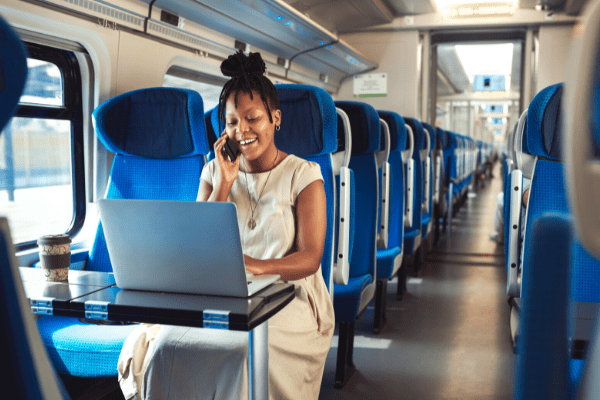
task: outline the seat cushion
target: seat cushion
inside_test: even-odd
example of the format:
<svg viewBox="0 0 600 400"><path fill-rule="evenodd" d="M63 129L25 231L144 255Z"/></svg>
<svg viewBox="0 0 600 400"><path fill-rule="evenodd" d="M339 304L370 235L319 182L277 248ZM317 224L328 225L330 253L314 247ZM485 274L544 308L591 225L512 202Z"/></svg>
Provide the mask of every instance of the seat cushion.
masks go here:
<svg viewBox="0 0 600 400"><path fill-rule="evenodd" d="M358 277L350 278L347 285L339 285L335 284L334 293L334 302L335 318L336 322L351 322L355 320L358 314L360 305L361 295L367 286L373 282L371 274L367 274Z"/></svg>
<svg viewBox="0 0 600 400"><path fill-rule="evenodd" d="M424 239L426 237L429 229L429 225L431 221L431 215L429 214L425 214L422 219L422 228L421 235Z"/></svg>
<svg viewBox="0 0 600 400"><path fill-rule="evenodd" d="M58 373L72 376L83 377L105 378L117 376L117 364L121 349L127 337L137 325L97 325L80 322L77 318L55 317L40 317L37 322L41 337L51 360Z"/></svg>
<svg viewBox="0 0 600 400"><path fill-rule="evenodd" d="M409 231L405 231L404 240L404 255L412 255L416 251L421 238L421 229L414 229Z"/></svg>
<svg viewBox="0 0 600 400"><path fill-rule="evenodd" d="M377 279L391 279L393 271L395 258L402 253L402 249L399 247L392 247L394 248L382 249L377 249Z"/></svg>
<svg viewBox="0 0 600 400"><path fill-rule="evenodd" d="M569 390L570 394L569 398L574 399L577 393L577 390L579 386L583 372L585 361L581 359L569 359Z"/></svg>

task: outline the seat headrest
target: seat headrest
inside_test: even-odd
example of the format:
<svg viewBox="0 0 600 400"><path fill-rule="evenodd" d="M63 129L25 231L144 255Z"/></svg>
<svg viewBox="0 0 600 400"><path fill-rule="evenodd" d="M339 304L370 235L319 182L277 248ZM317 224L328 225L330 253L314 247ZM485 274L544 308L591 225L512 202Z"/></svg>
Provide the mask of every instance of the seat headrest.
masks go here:
<svg viewBox="0 0 600 400"><path fill-rule="evenodd" d="M282 117L281 128L275 135L275 142L278 149L302 157L312 156L335 153L337 149L337 114L333 100L329 94L324 90L315 86L291 84L277 84L276 88L278 93Z"/></svg>
<svg viewBox="0 0 600 400"><path fill-rule="evenodd" d="M412 128L415 142L414 145L414 150L419 151L425 149L425 132L423 126L420 121L416 120L417 119L405 117L404 119L407 124Z"/></svg>
<svg viewBox="0 0 600 400"><path fill-rule="evenodd" d="M202 97L196 92L191 90L159 87L138 90L119 95L104 102L94 110L93 115L97 135L109 151L125 155L156 159L170 159L189 156L208 154L209 149L205 127Z"/></svg>
<svg viewBox="0 0 600 400"><path fill-rule="evenodd" d="M390 131L390 151L402 151L406 148L407 136L407 131L404 120L400 115L394 112L378 110L377 112L380 118L384 120L388 124Z"/></svg>
<svg viewBox="0 0 600 400"><path fill-rule="evenodd" d="M561 113L561 100L563 88L563 84L561 83L546 88L539 92L530 103L527 116L527 129L526 133L527 141L524 140L523 151L529 154L556 160L562 160L561 149L561 138L562 134ZM527 144L528 150L525 149L525 141Z"/></svg>
<svg viewBox="0 0 600 400"><path fill-rule="evenodd" d="M434 150L436 148L437 138L436 129L432 128L434 127L429 124L424 122L422 124L424 128L425 129L429 132L430 140L430 150Z"/></svg>
<svg viewBox="0 0 600 400"><path fill-rule="evenodd" d="M438 127L435 128L437 137L440 142L442 150L443 149L445 149L447 145L447 138L445 132L442 128Z"/></svg>
<svg viewBox="0 0 600 400"><path fill-rule="evenodd" d="M0 105L0 133L4 127L13 115L16 108L25 85L28 70L27 67L27 57L25 49L21 40L7 22L0 17Z"/></svg>
<svg viewBox="0 0 600 400"><path fill-rule="evenodd" d="M352 154L373 153L380 151L381 149L380 125L379 116L373 107L364 103L348 101L336 101L335 105L346 112L349 118L352 132Z"/></svg>

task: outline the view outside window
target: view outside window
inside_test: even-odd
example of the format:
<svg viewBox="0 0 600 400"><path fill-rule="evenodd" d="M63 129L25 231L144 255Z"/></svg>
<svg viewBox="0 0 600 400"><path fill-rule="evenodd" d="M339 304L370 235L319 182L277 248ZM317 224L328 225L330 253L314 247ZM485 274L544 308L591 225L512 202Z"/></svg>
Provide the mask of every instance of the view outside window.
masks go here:
<svg viewBox="0 0 600 400"><path fill-rule="evenodd" d="M194 90L200 94L203 100L204 108L204 112L208 111L217 106L219 100L219 96L222 89L222 85L217 85L189 79L188 79L168 74L164 77L163 87L170 87Z"/></svg>
<svg viewBox="0 0 600 400"><path fill-rule="evenodd" d="M73 215L73 191L71 179L71 122L67 120L14 117L0 134L0 214L7 215L15 244L38 239L40 235L66 232L70 225ZM28 59L28 78L20 103L29 105L54 108L64 106L63 77L58 67L51 63L33 59Z"/></svg>

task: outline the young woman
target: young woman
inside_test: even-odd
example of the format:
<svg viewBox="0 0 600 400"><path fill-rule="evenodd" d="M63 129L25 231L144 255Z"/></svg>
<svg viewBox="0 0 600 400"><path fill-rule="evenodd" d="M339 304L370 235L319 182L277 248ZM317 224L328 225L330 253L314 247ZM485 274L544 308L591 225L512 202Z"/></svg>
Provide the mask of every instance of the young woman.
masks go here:
<svg viewBox="0 0 600 400"><path fill-rule="evenodd" d="M276 88L264 75L265 65L258 52L247 56L239 52L222 62L221 71L232 78L225 85L220 97L219 117L225 112L225 129L214 145L216 159L208 163L202 172L198 196L198 201L229 201L236 204L246 266L252 274L276 274L296 287L295 299L269 321L269 397L273 399L318 399L325 360L330 347L334 328L334 311L320 268L326 231L326 199L319 165L279 151L275 145L274 139L282 119ZM126 398L154 399L215 398L247 398L248 383L247 366L247 334L190 328L152 325L141 325L128 339L123 348L119 362L119 379ZM233 162L222 150L227 138L239 149L240 153Z"/></svg>

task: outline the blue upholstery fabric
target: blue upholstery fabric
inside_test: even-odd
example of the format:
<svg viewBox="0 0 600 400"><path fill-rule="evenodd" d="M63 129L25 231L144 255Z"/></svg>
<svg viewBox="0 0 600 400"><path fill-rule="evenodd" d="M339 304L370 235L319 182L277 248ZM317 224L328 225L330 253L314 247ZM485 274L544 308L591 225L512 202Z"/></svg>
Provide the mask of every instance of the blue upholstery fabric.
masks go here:
<svg viewBox="0 0 600 400"><path fill-rule="evenodd" d="M391 140L390 151L394 151L397 150L402 151L406 148L407 136L407 131L404 119L398 114L394 112L378 110L377 112L380 118L382 118L388 125L390 129ZM391 133L395 131L395 135Z"/></svg>
<svg viewBox="0 0 600 400"><path fill-rule="evenodd" d="M524 263L523 267L522 280L523 280L521 297L526 298L529 296L526 283L530 278L528 265L524 264L527 259L527 253L533 239L533 230L529 228L534 224L536 219L545 212L555 212L563 214L568 213L568 208L565 189L562 164L558 162L545 160L538 160L536 166L534 175L531 183L528 207L526 221Z"/></svg>
<svg viewBox="0 0 600 400"><path fill-rule="evenodd" d="M111 172L111 178L107 193L106 198L174 200L196 201L201 171L203 167L203 160L200 156L180 158L169 160L156 160L125 156L118 154L114 157ZM113 272L110 261L101 222L98 227L95 240L85 269L93 271Z"/></svg>
<svg viewBox="0 0 600 400"><path fill-rule="evenodd" d="M275 135L275 143L279 150L301 157L314 156L333 153L337 151L337 113L331 96L324 90L314 86L278 84L276 85L280 102L280 109L282 114L281 131Z"/></svg>
<svg viewBox="0 0 600 400"><path fill-rule="evenodd" d="M567 397L571 399L576 399L577 394L583 373L584 368L585 364L585 360L579 359L570 359L569 362L569 388L568 386L569 393Z"/></svg>
<svg viewBox="0 0 600 400"><path fill-rule="evenodd" d="M126 93L108 100L94 110L93 116L98 137L109 151L123 155L143 157L153 159L169 159L187 156L207 154L209 150L206 138L202 100L199 94L192 90L169 88L149 88Z"/></svg>
<svg viewBox="0 0 600 400"><path fill-rule="evenodd" d="M568 307L568 268L564 267L569 264L571 235L570 222L564 215L549 213L538 218L531 228L531 240L527 244L528 250L525 255L531 279L523 282L524 290L530 294L523 301L523 308L521 320L515 383L514 398L532 400L565 399L568 389L568 339L567 335Z"/></svg>
<svg viewBox="0 0 600 400"><path fill-rule="evenodd" d="M363 291L374 279L376 260L376 240L378 209L378 170L375 158L375 152L380 150L380 125L378 115L374 108L365 104L352 102L335 102L336 106L348 114L352 131L352 155L349 166L354 174L354 211L356 218L354 218L354 241L349 273L350 279L347 286L335 285L334 294L334 307L336 315L336 322L349 322L355 320L359 312L360 300ZM354 143L360 144L357 148Z"/></svg>
<svg viewBox="0 0 600 400"><path fill-rule="evenodd" d="M402 252L404 232L404 224L403 220L404 216L405 200L404 194L405 190L403 166L401 152L406 148L407 135L405 123L401 116L395 113L386 111L378 111L378 113L383 120L387 122L390 129L390 133L392 148L389 155L388 161L391 173L390 182L389 214L390 218L388 229L388 248L384 250L380 249L377 250L377 279L390 279L392 276L395 257Z"/></svg>
<svg viewBox="0 0 600 400"><path fill-rule="evenodd" d="M561 131L562 129L560 108L563 84L557 84L548 87L539 92L530 103L527 116L527 153L555 160L561 160Z"/></svg>
<svg viewBox="0 0 600 400"><path fill-rule="evenodd" d="M202 102L197 93L193 91L159 88L130 92L136 106L122 106L126 109L135 109L130 115L132 123L122 120L124 111L112 110L128 103L126 94L117 97L119 101L109 100L95 109L97 135L109 148L118 152L114 156L106 198L196 201L201 171L204 165L203 156L208 150ZM126 337L133 326L100 326L81 323L75 319L66 319L62 317L45 317L38 320L38 326L48 352L55 366L60 372L82 377L99 377L116 376L116 360ZM99 223L96 236L84 269L94 271L112 272L112 267L108 253L101 223ZM114 111L118 115L123 126L137 125L136 135L133 140L120 138L122 127L116 126L117 133L108 131L116 122L107 121ZM140 115L160 114L160 118L153 120L156 125L150 129L137 129L143 125L138 125ZM164 150L156 149L154 140L164 143L170 140L171 158L140 157L139 154L167 157ZM165 102L169 99L179 106L170 108ZM165 110L176 110L174 114L162 114ZM189 97L189 101L180 99L180 93ZM169 133L157 139L158 132ZM174 128L174 125L181 125L187 129ZM185 137L178 139L172 136L177 134ZM123 152L116 143L126 148ZM139 109L145 103L146 111ZM159 95L164 90L165 96Z"/></svg>
<svg viewBox="0 0 600 400"><path fill-rule="evenodd" d="M9 120L13 115L25 85L28 70L27 67L27 57L25 49L22 42L9 24L0 17L0 105L0 129L3 129Z"/></svg>
<svg viewBox="0 0 600 400"><path fill-rule="evenodd" d="M16 265L13 264L15 250L9 237L5 236L4 231L0 229L0 304L2 304L2 318L0 318L0 339L3 347L2 356L2 398L9 399L22 399L45 400L42 380L46 377L38 376L38 372L45 374L51 374L63 391L62 399L68 399L69 397L62 387L45 354L40 356L41 365L35 365L34 359L36 348L28 339L28 332L34 324L32 315L23 315L21 310L31 311L23 303L27 302L23 288L23 284ZM0 25L0 38L6 28ZM29 332L29 333L36 336L37 332Z"/></svg>
<svg viewBox="0 0 600 400"><path fill-rule="evenodd" d="M117 363L121 349L127 337L138 325L92 325L81 322L76 318L43 316L37 321L42 340L55 367L60 374L82 377L97 378L115 377L117 373Z"/></svg>
<svg viewBox="0 0 600 400"><path fill-rule="evenodd" d="M411 255L419 248L414 246L417 242L417 237L422 237L422 229L423 223L421 206L423 202L424 191L423 188L424 180L423 173L423 165L419 151L424 149L425 145L425 133L423 127L419 121L413 118L405 118L406 123L411 127L415 141L413 156L414 164L414 184L413 203L412 210L413 214L412 227L405 228L404 237L404 255Z"/></svg>
<svg viewBox="0 0 600 400"><path fill-rule="evenodd" d="M352 129L352 154L374 153L380 150L379 117L375 109L371 106L364 103L345 101L336 101L335 105L345 111L349 118ZM377 132L377 135L364 135L359 132L372 132Z"/></svg>
<svg viewBox="0 0 600 400"><path fill-rule="evenodd" d="M571 285L570 289L572 301L581 302L591 302L600 303L600 261L591 255L578 241L574 241L571 252Z"/></svg>
<svg viewBox="0 0 600 400"><path fill-rule="evenodd" d="M377 198L378 189L377 174L377 167L374 156L371 152L367 154L358 154L352 155L349 168L354 171L355 185L355 211L358 218L355 219L355 232L351 266L350 271L350 277L356 277L368 274L373 274L375 265L375 247L376 249L375 237L377 229L377 213L378 209ZM337 285L333 295L337 296Z"/></svg>
<svg viewBox="0 0 600 400"><path fill-rule="evenodd" d="M366 274L350 278L347 285L335 285L334 294L334 300L335 320L337 323L344 322L351 322L355 320L359 310L361 294L367 286L373 282L372 275Z"/></svg>
<svg viewBox="0 0 600 400"><path fill-rule="evenodd" d="M324 251L321 263L321 268L326 284L329 285L329 278L331 271L331 251L334 238L336 200L334 196L336 183L330 154L337 151L337 112L331 96L321 88L304 85L275 85L278 92L282 116L281 129L275 133L275 142L278 149L285 152L319 164L324 180L324 184L327 201L327 220L328 220ZM217 111L213 110L212 117L213 129L218 126Z"/></svg>
<svg viewBox="0 0 600 400"><path fill-rule="evenodd" d="M331 262L331 252L326 249L332 249L332 244L335 237L334 233L335 225L335 212L336 204L334 193L335 193L334 184L336 184L334 177L330 155L320 155L318 156L311 156L305 157L306 160L316 162L320 166L322 175L324 179L324 185L327 202L327 220L331 223L327 223L327 227L323 254L321 264L322 275L329 290L329 275L330 277L332 267Z"/></svg>
<svg viewBox="0 0 600 400"><path fill-rule="evenodd" d="M432 219L433 205L433 200L434 186L433 188L434 160L432 159L430 160L429 181L429 202L428 207L429 213L422 213L422 237L425 237L427 235L428 225ZM430 141L430 150L427 156L431 157L431 152L435 149L437 137L435 129L431 125L426 123L422 123L423 128L429 133ZM426 172L424 166L423 171L424 175ZM423 160L423 166L424 165L424 160Z"/></svg>

